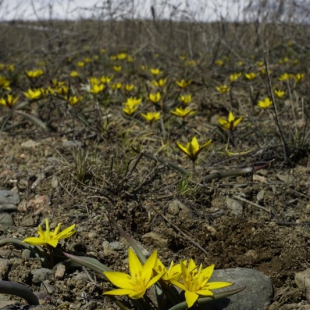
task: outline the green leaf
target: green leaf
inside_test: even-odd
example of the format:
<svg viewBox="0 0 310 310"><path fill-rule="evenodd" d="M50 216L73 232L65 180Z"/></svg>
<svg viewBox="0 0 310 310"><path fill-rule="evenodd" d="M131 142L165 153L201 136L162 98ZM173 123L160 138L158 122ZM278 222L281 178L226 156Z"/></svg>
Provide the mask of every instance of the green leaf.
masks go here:
<svg viewBox="0 0 310 310"><path fill-rule="evenodd" d="M216 294L215 293L213 297L207 297L199 298L197 301L198 305L202 305L209 302L220 299L229 297L242 291L246 288L245 287L241 287L234 290L231 290ZM183 302L178 304L170 308L169 310L181 310L189 308L187 306L187 305L186 301Z"/></svg>
<svg viewBox="0 0 310 310"><path fill-rule="evenodd" d="M67 253L63 253L63 254L74 262L80 265L88 268L100 274L108 280L104 275L103 272L109 271L113 271L108 267L101 263L96 259L90 257L80 256L75 256Z"/></svg>
<svg viewBox="0 0 310 310"><path fill-rule="evenodd" d="M43 122L37 117L31 114L18 110L17 110L14 112L25 117L26 118L27 118L33 122L38 126L45 130L47 130L46 124Z"/></svg>

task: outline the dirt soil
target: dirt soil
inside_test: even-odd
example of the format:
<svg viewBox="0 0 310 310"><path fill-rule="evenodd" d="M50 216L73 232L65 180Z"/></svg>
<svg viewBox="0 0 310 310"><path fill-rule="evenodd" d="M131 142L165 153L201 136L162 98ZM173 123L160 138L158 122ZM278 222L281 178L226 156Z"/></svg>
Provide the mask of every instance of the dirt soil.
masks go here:
<svg viewBox="0 0 310 310"><path fill-rule="evenodd" d="M163 262L168 262L191 257L198 263L215 264L217 269L240 267L254 268L270 276L274 286L274 308L280 308L289 304L306 304L305 293L296 286L294 279L295 273L309 268L310 217L309 190L309 171L307 158L294 168L287 168L271 163L268 167L250 175L219 179L208 182L201 181L201 173L190 180L167 166L143 157L137 161L138 155L133 153L130 167L136 166L125 176L127 163L122 162L124 149L114 147L111 139L100 140L80 139L81 144L89 153L83 157L82 151L68 143L70 137L47 135L35 132L25 135L1 134L0 185L2 189L12 189L19 193L21 200L17 212L13 212L14 225L1 233L3 237L23 238L36 235L37 226L48 216L54 225L61 221L65 227L75 223L79 231L65 242L65 250L72 254L95 257L115 270L126 270L127 245L108 221L106 215L111 217L150 252L156 247ZM48 294L42 285L32 283L31 270L41 267L37 258L24 259L21 248L9 244L0 248L2 258L8 258L10 267L3 278L27 284L33 290L45 293L44 302L54 308L60 305L76 309L85 304L85 309L105 309L115 307L101 294L108 285L98 276L96 282L77 280L76 274L80 269L68 270L63 278L56 278L54 273L49 280L56 292ZM77 152L83 158L86 169L83 183L77 179ZM121 248L117 250L103 248L103 241L120 241ZM24 147L22 143L29 140L37 142L30 147ZM234 209L228 197L241 205ZM111 158L114 158L114 168L111 169ZM179 185L183 181L183 190Z"/></svg>

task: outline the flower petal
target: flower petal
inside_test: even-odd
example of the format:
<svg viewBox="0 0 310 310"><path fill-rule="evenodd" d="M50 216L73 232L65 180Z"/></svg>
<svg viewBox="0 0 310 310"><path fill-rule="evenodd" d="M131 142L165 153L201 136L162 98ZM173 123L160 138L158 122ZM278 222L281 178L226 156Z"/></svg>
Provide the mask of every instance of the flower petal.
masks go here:
<svg viewBox="0 0 310 310"><path fill-rule="evenodd" d="M178 148L183 152L190 157L191 157L191 155L189 151L188 151L186 147L184 147L178 140L177 143L176 142Z"/></svg>
<svg viewBox="0 0 310 310"><path fill-rule="evenodd" d="M65 229L56 235L53 235L53 237L59 239L57 240L67 238L71 236L76 232L75 228L75 224L74 224L69 227ZM56 230L55 231L56 233Z"/></svg>
<svg viewBox="0 0 310 310"><path fill-rule="evenodd" d="M27 243L31 245L42 245L46 244L45 240L41 239L43 238L33 237L27 237L29 238L25 238L22 242Z"/></svg>
<svg viewBox="0 0 310 310"><path fill-rule="evenodd" d="M120 272L108 271L110 272L104 272L104 274L108 279L111 283L120 288L132 290L135 288L132 283L132 278L127 274Z"/></svg>
<svg viewBox="0 0 310 310"><path fill-rule="evenodd" d="M142 276L144 279L146 284L147 283L148 283L153 273L153 271L157 258L157 250L154 250L154 251L151 255L146 261L143 267L142 268ZM156 282L155 280L154 284Z"/></svg>
<svg viewBox="0 0 310 310"><path fill-rule="evenodd" d="M208 290L213 290L222 288L233 285L235 283L231 282L209 282L206 286Z"/></svg>
<svg viewBox="0 0 310 310"><path fill-rule="evenodd" d="M108 291L103 293L103 295L113 295L117 296L126 295L130 295L134 293L136 293L136 291L128 289L120 288L122 289L116 289Z"/></svg>
<svg viewBox="0 0 310 310"><path fill-rule="evenodd" d="M194 293L196 292L185 291L185 296L188 307L188 308L192 307L198 298L198 294Z"/></svg>
<svg viewBox="0 0 310 310"><path fill-rule="evenodd" d="M235 118L232 112L230 110L228 117L228 121L229 123L235 120Z"/></svg>
<svg viewBox="0 0 310 310"><path fill-rule="evenodd" d="M129 267L130 275L134 278L136 278L139 273L142 272L142 265L140 261L134 252L130 247L128 253Z"/></svg>
<svg viewBox="0 0 310 310"><path fill-rule="evenodd" d="M238 118L238 119L234 121L233 126L234 127L236 127L241 121L243 117L242 117Z"/></svg>

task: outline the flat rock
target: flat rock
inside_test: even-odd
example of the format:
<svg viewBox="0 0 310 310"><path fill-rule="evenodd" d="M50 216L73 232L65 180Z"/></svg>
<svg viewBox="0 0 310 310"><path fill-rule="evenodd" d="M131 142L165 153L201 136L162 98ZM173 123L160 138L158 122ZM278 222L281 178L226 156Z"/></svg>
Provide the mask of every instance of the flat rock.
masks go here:
<svg viewBox="0 0 310 310"><path fill-rule="evenodd" d="M14 192L15 191L5 190L0 190L0 205L17 205L20 201L20 199L18 193ZM3 209L2 211L4 211Z"/></svg>
<svg viewBox="0 0 310 310"><path fill-rule="evenodd" d="M0 214L0 229L5 230L6 230L13 225L13 220L12 216L9 213L3 212L1 213Z"/></svg>
<svg viewBox="0 0 310 310"><path fill-rule="evenodd" d="M299 288L303 290L305 293L308 303L310 303L310 269L306 269L305 271L299 272L295 274L295 282ZM309 307L310 309L310 306Z"/></svg>
<svg viewBox="0 0 310 310"><path fill-rule="evenodd" d="M35 284L40 284L45 280L46 280L52 275L52 271L50 269L44 268L38 268L40 269L35 269L31 271L32 277L32 283Z"/></svg>
<svg viewBox="0 0 310 310"><path fill-rule="evenodd" d="M214 292L220 292L245 286L246 288L241 292L235 295L208 303L203 309L208 310L266 310L271 303L273 296L273 290L272 283L269 277L257 270L246 268L233 268L235 269L215 270L209 282L215 282L226 281L236 283L232 286L224 289L215 290Z"/></svg>

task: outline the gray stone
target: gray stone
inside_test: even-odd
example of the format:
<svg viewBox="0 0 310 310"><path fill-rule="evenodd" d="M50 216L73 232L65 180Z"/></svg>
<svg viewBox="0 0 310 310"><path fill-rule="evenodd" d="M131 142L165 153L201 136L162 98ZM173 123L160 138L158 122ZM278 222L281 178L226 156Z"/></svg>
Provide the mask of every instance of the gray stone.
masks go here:
<svg viewBox="0 0 310 310"><path fill-rule="evenodd" d="M234 285L226 288L212 291L215 293L236 289L242 287L246 287L243 291L235 295L208 303L203 309L208 310L266 310L271 303L273 296L273 290L272 283L269 277L257 270L246 268L233 268L235 269L215 270L209 282L219 282L223 281L234 282Z"/></svg>
<svg viewBox="0 0 310 310"><path fill-rule="evenodd" d="M305 271L299 272L295 274L295 282L299 288L303 290L305 293L308 303L310 303L310 269L306 269Z"/></svg>
<svg viewBox="0 0 310 310"><path fill-rule="evenodd" d="M13 220L12 216L8 213L7 213L3 212L5 213L0 213L0 228L4 230L6 230L13 225Z"/></svg>
<svg viewBox="0 0 310 310"><path fill-rule="evenodd" d="M229 197L226 197L226 202L227 208L231 210L233 214L237 216L241 216L243 213L243 207L241 203Z"/></svg>
<svg viewBox="0 0 310 310"><path fill-rule="evenodd" d="M168 212L175 215L180 214L178 215L182 218L190 218L192 217L192 213L190 209L184 204L180 201L176 199L175 199L168 204Z"/></svg>
<svg viewBox="0 0 310 310"><path fill-rule="evenodd" d="M10 263L9 259L4 259L0 258L0 279L3 280L9 271L10 267L11 267L11 263Z"/></svg>
<svg viewBox="0 0 310 310"><path fill-rule="evenodd" d="M57 269L56 267L55 277L59 279L63 279L63 278L65 274L66 269L64 265L62 264L58 264Z"/></svg>
<svg viewBox="0 0 310 310"><path fill-rule="evenodd" d="M45 280L46 280L51 276L52 272L50 269L44 268L38 268L40 269L35 269L31 271L32 277L32 283L35 284L39 284Z"/></svg>
<svg viewBox="0 0 310 310"><path fill-rule="evenodd" d="M43 291L45 291L49 294L53 294L56 290L55 286L51 285L49 280L44 280L41 284L41 291L45 292Z"/></svg>
<svg viewBox="0 0 310 310"><path fill-rule="evenodd" d="M8 190L0 190L0 205L4 205L6 204L13 205L17 205L20 201L19 195L16 192Z"/></svg>
<svg viewBox="0 0 310 310"><path fill-rule="evenodd" d="M142 237L144 243L147 244L152 244L157 247L160 248L166 248L168 245L168 240L169 239L165 238L159 234L154 232L151 232L144 234Z"/></svg>
<svg viewBox="0 0 310 310"><path fill-rule="evenodd" d="M110 242L109 245L112 249L118 251L123 249L123 248L120 242L116 241L114 242Z"/></svg>

